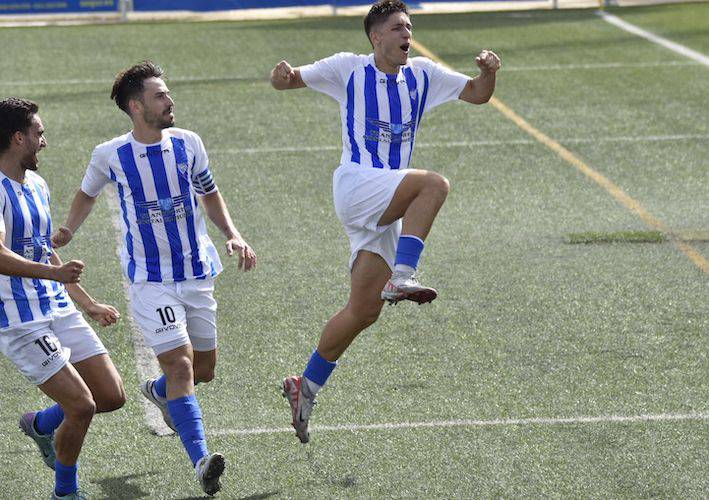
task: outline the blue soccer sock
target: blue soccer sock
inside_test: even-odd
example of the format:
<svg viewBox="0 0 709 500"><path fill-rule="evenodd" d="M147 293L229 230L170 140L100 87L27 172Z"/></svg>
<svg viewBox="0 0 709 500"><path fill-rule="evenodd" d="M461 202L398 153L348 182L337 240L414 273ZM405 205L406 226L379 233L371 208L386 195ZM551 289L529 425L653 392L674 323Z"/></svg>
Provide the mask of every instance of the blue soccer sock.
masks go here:
<svg viewBox="0 0 709 500"><path fill-rule="evenodd" d="M194 466L198 460L209 454L206 444L205 432L203 425L201 409L195 395L190 395L172 400L168 400L168 410L182 442Z"/></svg>
<svg viewBox="0 0 709 500"><path fill-rule="evenodd" d="M155 395L163 399L167 397L167 380L164 374L155 381L153 385L153 390Z"/></svg>
<svg viewBox="0 0 709 500"><path fill-rule="evenodd" d="M420 256L424 248L424 243L422 239L416 236L410 235L401 235L398 242L395 260L395 270L412 273L417 267Z"/></svg>
<svg viewBox="0 0 709 500"><path fill-rule="evenodd" d="M63 422L64 416L64 412L58 403L46 409L37 412L35 416L34 425L35 429L39 434L46 435L51 434Z"/></svg>
<svg viewBox="0 0 709 500"><path fill-rule="evenodd" d="M317 393L325 384L334 369L337 365L337 362L332 362L325 359L320 355L316 349L311 356L303 375L308 388L313 398Z"/></svg>
<svg viewBox="0 0 709 500"><path fill-rule="evenodd" d="M78 490L78 464L71 466L66 466L62 464L57 460L55 460L55 491L57 496L65 496L75 492Z"/></svg>

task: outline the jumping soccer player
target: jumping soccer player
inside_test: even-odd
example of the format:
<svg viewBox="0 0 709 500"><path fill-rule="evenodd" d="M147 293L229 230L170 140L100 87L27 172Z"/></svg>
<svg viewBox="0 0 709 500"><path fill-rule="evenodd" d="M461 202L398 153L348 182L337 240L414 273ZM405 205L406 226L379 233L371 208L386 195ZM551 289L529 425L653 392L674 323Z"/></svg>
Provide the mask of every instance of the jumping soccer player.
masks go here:
<svg viewBox="0 0 709 500"><path fill-rule="evenodd" d="M227 255L238 254L238 268L248 271L256 266L256 255L236 229L210 172L208 158L201 138L193 132L174 127L173 102L160 67L147 60L117 74L110 97L132 119L133 131L96 146L81 186L75 195L65 226L52 236L56 247L68 243L90 212L103 187L110 183L116 188L122 212L123 229L122 266L130 284L131 310L136 323L141 328L147 343L155 353L164 374L157 379L145 381L140 388L146 398L159 407L168 426L177 432L191 460L203 491L211 496L220 489L220 477L225 467L225 459L220 453L208 453L200 407L194 393L194 384L213 380L217 352L216 303L213 297L214 279L223 267L209 235L198 201L199 197L208 216L226 236Z"/></svg>
<svg viewBox="0 0 709 500"><path fill-rule="evenodd" d="M55 470L55 486L51 499L80 499L85 497L78 489L78 457L94 413L113 411L125 403L123 384L103 344L65 293L79 304L84 311L103 326L115 323L119 316L116 308L95 302L78 283L84 266L81 261L71 261L63 265L51 246L50 194L46 183L35 171L39 168L37 155L47 144L37 104L23 99L11 98L0 101L0 210L3 214L0 220L0 350L16 365L20 372L57 403L43 411L24 413L19 422L21 430L36 442L47 466Z"/></svg>
<svg viewBox="0 0 709 500"><path fill-rule="evenodd" d="M424 113L441 104L457 99L476 104L486 103L492 96L500 60L493 52L484 50L475 59L481 73L473 79L452 71L424 57L409 58L412 28L406 5L401 1L383 0L372 6L364 21L365 31L374 49L371 55L340 53L296 69L283 60L271 72L271 84L277 91L308 87L326 94L338 101L341 113L343 150L340 164L332 176L335 210L349 238L351 249L349 264L351 273L351 289L348 303L326 325L302 376L289 376L283 380L283 390L292 408L292 424L300 441L306 443L309 439L308 425L316 395L331 374L339 358L358 334L377 320L385 300L393 304L406 299L421 304L435 300L437 291L420 284L414 275L426 238L449 190L448 180L434 172L409 169L417 129Z"/></svg>

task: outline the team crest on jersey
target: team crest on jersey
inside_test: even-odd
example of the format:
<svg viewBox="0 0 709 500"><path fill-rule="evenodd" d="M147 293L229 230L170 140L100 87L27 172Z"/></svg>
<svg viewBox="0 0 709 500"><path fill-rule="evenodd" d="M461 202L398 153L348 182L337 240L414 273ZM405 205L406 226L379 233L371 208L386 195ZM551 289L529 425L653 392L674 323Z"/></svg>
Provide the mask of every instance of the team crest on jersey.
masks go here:
<svg viewBox="0 0 709 500"><path fill-rule="evenodd" d="M414 126L413 120L406 123L391 123L375 119L367 118L367 122L377 128L364 136L365 140L393 143L401 143L410 142L413 136Z"/></svg>
<svg viewBox="0 0 709 500"><path fill-rule="evenodd" d="M177 167L179 173L182 177L187 178L188 167L189 168L187 163L179 163L178 162Z"/></svg>
<svg viewBox="0 0 709 500"><path fill-rule="evenodd" d="M161 210L166 211L168 211L173 208L174 204L173 199L171 198L164 198L158 200L158 204Z"/></svg>

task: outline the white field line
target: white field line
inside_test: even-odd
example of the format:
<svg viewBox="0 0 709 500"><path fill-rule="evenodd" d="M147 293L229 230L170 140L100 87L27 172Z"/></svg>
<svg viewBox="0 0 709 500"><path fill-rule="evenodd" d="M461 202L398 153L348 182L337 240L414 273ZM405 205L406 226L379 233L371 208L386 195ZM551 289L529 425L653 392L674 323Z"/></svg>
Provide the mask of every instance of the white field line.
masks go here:
<svg viewBox="0 0 709 500"><path fill-rule="evenodd" d="M693 66L697 64L689 61L659 61L655 62L641 62L637 63L625 62L544 65L532 66L504 66L503 71L508 72L542 71L551 70L588 70L599 69L652 68L678 66ZM112 85L112 80L106 79L54 79L52 80L22 80L0 81L0 86L33 86L88 85L99 84L107 86ZM261 80L258 76L228 75L216 77L168 77L168 82L208 82L230 80L247 80L254 83L268 83L268 79L264 76ZM466 68L461 71L471 72L477 68Z"/></svg>
<svg viewBox="0 0 709 500"><path fill-rule="evenodd" d="M559 143L574 144L584 144L602 142L658 142L692 140L709 140L709 134L678 134L673 135L626 136L577 138L560 139ZM277 147L216 149L210 150L210 154L250 154L273 153L317 152L326 151L341 151L342 145L324 145L320 146L289 146ZM473 141L452 141L432 143L417 143L415 148L467 147L490 146L527 145L538 144L536 140L529 139L500 141L491 140Z"/></svg>
<svg viewBox="0 0 709 500"><path fill-rule="evenodd" d="M312 432L329 432L346 431L351 432L377 430L426 429L436 429L456 427L488 427L511 426L546 426L609 423L609 424L663 422L700 421L709 421L709 413L668 414L660 414L625 416L614 415L593 417L585 416L562 418L531 418L480 420L468 419L440 421L366 424L316 425L311 427ZM208 432L209 435L222 436L232 435L241 436L268 434L291 433L295 431L290 427L274 428L218 429Z"/></svg>
<svg viewBox="0 0 709 500"><path fill-rule="evenodd" d="M605 21L629 33L639 36L684 56L694 60L706 66L709 66L709 57L699 52L650 32L621 19L616 16L600 10L598 14Z"/></svg>
<svg viewBox="0 0 709 500"><path fill-rule="evenodd" d="M155 378L161 374L157 359L152 350L145 344L143 335L129 312L121 316L129 322L134 348L136 360L136 367L139 381L141 382L149 378ZM172 435L173 431L164 423L160 410L141 395L140 396L145 413L145 421L151 432L159 436ZM117 197L111 189L106 189L106 194L112 214L111 219L116 231L117 251L120 260L120 250L123 244L121 240L122 228L121 211ZM127 280L123 277L122 281L124 289L126 304L130 304Z"/></svg>

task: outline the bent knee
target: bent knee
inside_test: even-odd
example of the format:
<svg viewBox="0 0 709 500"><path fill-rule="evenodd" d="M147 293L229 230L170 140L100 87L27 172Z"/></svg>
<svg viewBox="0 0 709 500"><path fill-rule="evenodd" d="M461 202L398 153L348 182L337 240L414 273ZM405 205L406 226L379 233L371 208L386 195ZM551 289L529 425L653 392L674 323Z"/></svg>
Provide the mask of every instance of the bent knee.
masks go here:
<svg viewBox="0 0 709 500"><path fill-rule="evenodd" d="M87 395L73 399L70 405L66 405L64 408L65 417L67 418L85 422L90 422L96 412L97 408L95 401L91 397L89 393Z"/></svg>
<svg viewBox="0 0 709 500"><path fill-rule="evenodd" d="M212 369L195 369L195 383L206 383L210 382L214 379L215 375L215 371L212 367Z"/></svg>
<svg viewBox="0 0 709 500"><path fill-rule="evenodd" d="M437 194L445 199L450 191L450 184L449 180L445 177L439 174L435 173L431 173L431 179L429 183L429 187L434 190Z"/></svg>
<svg viewBox="0 0 709 500"><path fill-rule="evenodd" d="M100 398L96 400L96 404L97 412L111 412L119 409L124 406L126 399L125 390L121 384L120 390L114 392L108 395L104 395Z"/></svg>

